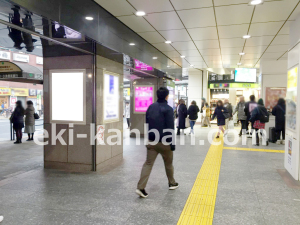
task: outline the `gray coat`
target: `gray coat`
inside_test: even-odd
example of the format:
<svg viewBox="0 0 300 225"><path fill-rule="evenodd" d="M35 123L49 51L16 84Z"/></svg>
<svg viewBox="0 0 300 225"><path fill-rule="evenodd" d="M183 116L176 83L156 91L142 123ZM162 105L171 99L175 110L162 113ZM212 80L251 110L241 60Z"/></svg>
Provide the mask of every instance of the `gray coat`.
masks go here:
<svg viewBox="0 0 300 225"><path fill-rule="evenodd" d="M25 113L25 117L26 115L25 122L25 126L33 126L35 125L35 121L34 117L35 109L33 106L34 105L30 105L26 108Z"/></svg>
<svg viewBox="0 0 300 225"><path fill-rule="evenodd" d="M239 102L236 107L234 113L238 112L238 120L247 120L247 117L244 110L245 106L245 102Z"/></svg>

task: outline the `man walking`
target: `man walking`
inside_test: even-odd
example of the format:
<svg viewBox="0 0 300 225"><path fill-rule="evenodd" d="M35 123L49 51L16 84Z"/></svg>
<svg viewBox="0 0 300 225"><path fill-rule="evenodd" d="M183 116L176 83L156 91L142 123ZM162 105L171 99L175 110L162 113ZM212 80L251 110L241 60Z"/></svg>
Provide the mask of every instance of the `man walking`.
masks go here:
<svg viewBox="0 0 300 225"><path fill-rule="evenodd" d="M227 110L230 116L229 118L225 119L225 127L227 131L228 128L228 124L230 119L231 120L233 116L232 112L233 114L233 108L231 104L228 99L225 99L224 102L224 106Z"/></svg>
<svg viewBox="0 0 300 225"><path fill-rule="evenodd" d="M245 108L245 103L244 96L241 96L240 99L239 103L237 105L233 114L238 113L238 119L241 123L241 129L239 135L240 136L242 136L242 134L245 134L244 131L248 132L247 121L247 117L244 110Z"/></svg>
<svg viewBox="0 0 300 225"><path fill-rule="evenodd" d="M250 122L251 113L253 110L253 109L257 107L257 102L255 100L255 96L253 95L250 96L250 101L245 103L245 106L244 111L247 117L246 127L247 126L248 128L249 120ZM254 129L253 124L252 122L251 124L251 130L253 130ZM248 137L251 137L250 133Z"/></svg>
<svg viewBox="0 0 300 225"><path fill-rule="evenodd" d="M149 126L148 139L149 141L153 142L157 140L159 143L153 143L146 145L147 151L147 157L146 161L143 166L141 173L140 179L137 186L136 192L139 196L144 198L149 197L145 190L146 185L148 181L152 168L158 154L162 155L164 161L166 173L168 178L169 185L169 189L172 190L177 189L179 185L175 181L174 177L173 156L173 151L175 150L174 135L174 120L173 109L169 106L167 101L169 96L169 91L166 87L162 87L157 90L157 102L150 105L146 113L146 122ZM156 132L151 132L151 130L155 130ZM167 128L168 130L164 132Z"/></svg>

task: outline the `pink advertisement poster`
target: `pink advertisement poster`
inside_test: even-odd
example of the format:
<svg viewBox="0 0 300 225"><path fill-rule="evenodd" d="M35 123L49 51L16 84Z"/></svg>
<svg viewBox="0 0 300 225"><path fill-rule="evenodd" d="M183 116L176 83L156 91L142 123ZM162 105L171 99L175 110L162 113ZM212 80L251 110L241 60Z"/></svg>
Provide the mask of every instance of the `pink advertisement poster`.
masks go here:
<svg viewBox="0 0 300 225"><path fill-rule="evenodd" d="M139 87L135 87L135 112L139 113L143 113L147 111L148 107L153 103L153 87L149 86L137 86Z"/></svg>
<svg viewBox="0 0 300 225"><path fill-rule="evenodd" d="M153 69L154 68L136 59L134 59L135 61L135 67L137 70L148 71L152 71Z"/></svg>

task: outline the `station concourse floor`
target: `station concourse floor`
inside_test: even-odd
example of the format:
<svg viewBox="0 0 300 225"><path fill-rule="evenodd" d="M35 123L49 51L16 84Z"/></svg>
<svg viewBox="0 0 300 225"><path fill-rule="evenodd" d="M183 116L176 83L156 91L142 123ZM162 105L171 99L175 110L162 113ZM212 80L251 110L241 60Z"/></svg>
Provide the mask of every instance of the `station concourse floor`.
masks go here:
<svg viewBox="0 0 300 225"><path fill-rule="evenodd" d="M181 185L174 191L168 190L168 185L162 158L158 157L153 168L146 190L149 194L149 198L141 199L134 193L146 155L146 150L144 146L135 146L135 139L129 137L129 130L125 130L125 141L129 138L130 146L124 145L124 154L123 160L101 171L84 173L74 173L43 169L43 149L32 142L14 146L11 142L0 142L0 215L4 215L4 220L0 225L27 225L78 224L91 225L97 224L106 225L131 224L172 225L176 224L253 225L279 225L286 224L293 225L300 224L300 184L292 179L284 169L283 162L284 156L282 152L284 145L271 144L267 146L253 147L250 140L246 146L242 146L240 141L234 147L225 145L212 146L207 140L207 135L211 128L201 128L196 126L196 144L200 140L205 140L204 144L191 146L191 140L189 135L182 137L186 142L183 146L178 145L174 154L175 180ZM203 208L204 199L213 203L209 207ZM215 188L214 194L204 196L210 191L210 187ZM192 213L197 216L192 219Z"/></svg>

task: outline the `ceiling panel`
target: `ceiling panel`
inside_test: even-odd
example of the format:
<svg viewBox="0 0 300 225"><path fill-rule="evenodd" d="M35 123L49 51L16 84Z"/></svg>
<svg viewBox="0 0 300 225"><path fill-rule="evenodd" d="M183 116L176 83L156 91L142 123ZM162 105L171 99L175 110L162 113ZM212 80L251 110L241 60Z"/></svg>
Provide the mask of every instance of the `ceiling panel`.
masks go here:
<svg viewBox="0 0 300 225"><path fill-rule="evenodd" d="M256 58L256 61L259 57L260 59L261 54L257 54L259 53L255 54L244 54L246 55L242 56L242 60L255 60Z"/></svg>
<svg viewBox="0 0 300 225"><path fill-rule="evenodd" d="M222 46L222 55L237 55L242 51L242 47L235 47L223 48Z"/></svg>
<svg viewBox="0 0 300 225"><path fill-rule="evenodd" d="M288 45L289 43L289 35L277 35L273 42L272 41L272 45Z"/></svg>
<svg viewBox="0 0 300 225"><path fill-rule="evenodd" d="M249 47L245 46L244 51L245 53L252 54L257 54L255 53L259 54L262 54L266 48L268 46L266 45L262 46L255 46Z"/></svg>
<svg viewBox="0 0 300 225"><path fill-rule="evenodd" d="M269 46L266 52L268 53L277 52L281 52L285 51L284 52L288 50L289 49L289 45L272 45L270 46Z"/></svg>
<svg viewBox="0 0 300 225"><path fill-rule="evenodd" d="M99 0L95 0L95 2L96 2L100 5L105 9L115 16L128 15L130 15L134 13L135 12L134 8L133 8L125 1L117 1Z"/></svg>
<svg viewBox="0 0 300 225"><path fill-rule="evenodd" d="M182 29L184 28L180 20L175 12L164 12L166 13L161 13L149 14L146 16L145 17L157 30L165 30L178 29Z"/></svg>
<svg viewBox="0 0 300 225"><path fill-rule="evenodd" d="M249 0L214 0L215 6L225 5L238 4L247 4L248 6Z"/></svg>
<svg viewBox="0 0 300 225"><path fill-rule="evenodd" d="M195 50L197 49L193 42L191 41L187 42L175 42L171 44L177 49L175 50Z"/></svg>
<svg viewBox="0 0 300 225"><path fill-rule="evenodd" d="M222 59L223 61L238 60L240 59L240 56L237 54L233 55L222 55Z"/></svg>
<svg viewBox="0 0 300 225"><path fill-rule="evenodd" d="M126 16L117 18L133 30L138 33L140 32L155 31L151 25L144 20L144 18L135 16L136 15L131 15L133 16Z"/></svg>
<svg viewBox="0 0 300 225"><path fill-rule="evenodd" d="M212 26L216 26L215 21L213 8L204 8L200 9L194 9L190 10L178 11L178 13L181 19L187 28L205 27Z"/></svg>
<svg viewBox="0 0 300 225"><path fill-rule="evenodd" d="M249 25L250 24L242 24L244 25L240 25L222 26L218 26L219 36L221 39L226 38L235 38L240 37L241 39L243 35L247 34L248 29Z"/></svg>
<svg viewBox="0 0 300 225"><path fill-rule="evenodd" d="M158 43L154 44L151 44L158 49L163 52L168 51L173 51L174 49L171 45L163 43Z"/></svg>
<svg viewBox="0 0 300 225"><path fill-rule="evenodd" d="M234 5L218 7L215 8L217 21L218 25L226 25L237 24L248 23L250 22L253 10L254 7L247 5L243 5Z"/></svg>
<svg viewBox="0 0 300 225"><path fill-rule="evenodd" d="M244 46L254 46L269 45L272 40L275 37L273 36L263 36L259 37L252 37L246 40L246 45Z"/></svg>
<svg viewBox="0 0 300 225"><path fill-rule="evenodd" d="M280 52L276 53L264 53L264 56L263 54L262 59L277 59L285 53L283 52Z"/></svg>
<svg viewBox="0 0 300 225"><path fill-rule="evenodd" d="M242 49L242 48L244 45L245 40L241 38L236 38L232 39L220 39L220 42L221 48L226 47L241 47L241 51Z"/></svg>
<svg viewBox="0 0 300 225"><path fill-rule="evenodd" d="M194 50L191 49L189 50L177 50L179 51L181 55L190 56L200 56L199 51L196 49L192 49Z"/></svg>
<svg viewBox="0 0 300 225"><path fill-rule="evenodd" d="M285 34L289 34L290 28L290 24L291 26L292 21L287 21L283 27L281 29L279 33L281 35Z"/></svg>
<svg viewBox="0 0 300 225"><path fill-rule="evenodd" d="M209 56L220 55L220 49L219 48L217 49L209 49L201 50L201 54L204 56Z"/></svg>
<svg viewBox="0 0 300 225"><path fill-rule="evenodd" d="M298 2L298 0L287 0L283 1L272 1L270 2L266 1L262 4L256 7L253 19L253 22L261 22L278 21L282 21L286 20Z"/></svg>
<svg viewBox="0 0 300 225"><path fill-rule="evenodd" d="M150 0L152 1L146 0L127 0L139 11L143 11L147 13L156 12L169 11L173 11L173 8L169 1L170 0ZM118 2L120 2L119 0Z"/></svg>
<svg viewBox="0 0 300 225"><path fill-rule="evenodd" d="M138 34L150 43L157 43L164 42L165 40L160 34L155 31L154 32L150 32L138 33Z"/></svg>
<svg viewBox="0 0 300 225"><path fill-rule="evenodd" d="M197 46L200 50L200 52L203 48L204 49L219 48L219 44L218 40L206 40L202 41L195 41L195 42Z"/></svg>
<svg viewBox="0 0 300 225"><path fill-rule="evenodd" d="M177 51L173 50L174 51L163 51L164 54L171 58L180 57L180 55Z"/></svg>
<svg viewBox="0 0 300 225"><path fill-rule="evenodd" d="M194 40L199 40L214 39L218 40L217 31L216 27L208 27L206 28L200 28L188 29L188 31L193 39Z"/></svg>
<svg viewBox="0 0 300 225"><path fill-rule="evenodd" d="M212 7L212 1L210 0L200 0L202 1L196 0L171 0L171 1L174 6L176 10L188 9L197 8L208 7Z"/></svg>
<svg viewBox="0 0 300 225"><path fill-rule="evenodd" d="M160 32L166 39L172 41L172 42L181 41L189 41L191 40L186 30L184 29L180 29L182 30L176 30L160 31Z"/></svg>
<svg viewBox="0 0 300 225"><path fill-rule="evenodd" d="M279 30L283 24L285 22L281 21L280 22L276 22L260 23L255 23L251 24L250 30L249 33L252 36L257 36L272 35L276 35Z"/></svg>

